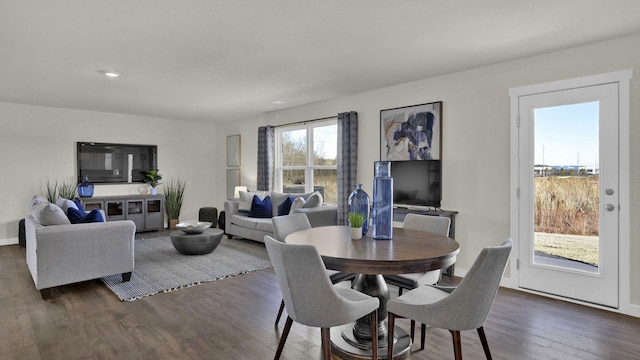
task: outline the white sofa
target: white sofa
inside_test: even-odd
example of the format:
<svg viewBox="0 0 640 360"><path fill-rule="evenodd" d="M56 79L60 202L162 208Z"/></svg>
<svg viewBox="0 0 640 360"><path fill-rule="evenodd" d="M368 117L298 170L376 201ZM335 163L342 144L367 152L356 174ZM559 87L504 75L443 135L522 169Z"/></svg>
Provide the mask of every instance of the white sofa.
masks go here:
<svg viewBox="0 0 640 360"><path fill-rule="evenodd" d="M25 217L26 255L26 261L34 282L36 289L40 290L43 300L51 297L51 288L62 285L89 280L116 274L122 274L124 281L129 281L134 267L134 247L135 225L131 220L75 224L43 225L32 215Z"/></svg>
<svg viewBox="0 0 640 360"><path fill-rule="evenodd" d="M239 213L240 200L229 200L224 203L225 217L225 233L230 237L235 236L260 242L264 242L264 235L274 236L274 232L271 218L260 218L250 217L244 214ZM316 207L295 209L292 213L305 213L313 227L337 225L337 206L333 205L323 205ZM310 194L295 194L267 193L275 199L273 206L276 207L278 202L284 197L290 195L295 197L298 196L309 197ZM276 210L273 211L275 216Z"/></svg>

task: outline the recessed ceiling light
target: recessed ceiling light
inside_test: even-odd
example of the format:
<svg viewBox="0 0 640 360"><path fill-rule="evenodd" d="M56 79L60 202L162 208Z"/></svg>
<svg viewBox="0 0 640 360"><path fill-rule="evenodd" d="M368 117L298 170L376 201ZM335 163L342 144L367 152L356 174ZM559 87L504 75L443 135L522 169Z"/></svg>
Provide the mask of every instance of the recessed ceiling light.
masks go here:
<svg viewBox="0 0 640 360"><path fill-rule="evenodd" d="M109 77L110 78L116 78L120 76L121 74L117 72L110 71L106 71L102 70L103 71L98 71L105 76Z"/></svg>
<svg viewBox="0 0 640 360"><path fill-rule="evenodd" d="M279 99L274 101L271 103L276 104L282 104L287 103L293 100L289 99Z"/></svg>

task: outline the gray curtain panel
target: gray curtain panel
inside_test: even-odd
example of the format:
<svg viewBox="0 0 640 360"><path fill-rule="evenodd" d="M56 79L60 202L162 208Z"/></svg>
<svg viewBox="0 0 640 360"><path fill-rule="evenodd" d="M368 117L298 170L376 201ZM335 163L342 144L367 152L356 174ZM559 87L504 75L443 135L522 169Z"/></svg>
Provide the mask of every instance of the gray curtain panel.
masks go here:
<svg viewBox="0 0 640 360"><path fill-rule="evenodd" d="M356 111L338 113L337 171L337 184L338 190L337 201L338 205L337 222L340 225L347 225L348 199L351 192L355 189L357 169L358 131L358 116Z"/></svg>
<svg viewBox="0 0 640 360"><path fill-rule="evenodd" d="M275 128L272 126L263 126L258 129L257 180L257 191L271 191L273 183L275 144Z"/></svg>

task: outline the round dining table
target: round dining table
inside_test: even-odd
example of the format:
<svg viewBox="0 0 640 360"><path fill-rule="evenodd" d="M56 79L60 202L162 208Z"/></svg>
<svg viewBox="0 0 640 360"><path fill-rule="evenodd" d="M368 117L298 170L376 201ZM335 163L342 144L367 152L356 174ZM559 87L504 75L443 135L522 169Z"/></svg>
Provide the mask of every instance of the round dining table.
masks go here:
<svg viewBox="0 0 640 360"><path fill-rule="evenodd" d="M327 226L313 228L293 233L286 237L285 242L291 244L302 244L315 246L328 269L358 274L352 283L352 288L380 299L380 307L378 311L378 354L386 354L387 334L385 322L387 315L386 304L390 296L388 287L382 275L417 273L446 268L454 264L459 250L459 243L448 237L423 231L399 228L394 228L391 240L374 240L369 233L358 240L351 240L349 226ZM369 317L363 317L354 323L331 329L332 352L343 359L371 359L371 343ZM408 359L411 343L410 336L404 331L396 327L394 331L394 359Z"/></svg>

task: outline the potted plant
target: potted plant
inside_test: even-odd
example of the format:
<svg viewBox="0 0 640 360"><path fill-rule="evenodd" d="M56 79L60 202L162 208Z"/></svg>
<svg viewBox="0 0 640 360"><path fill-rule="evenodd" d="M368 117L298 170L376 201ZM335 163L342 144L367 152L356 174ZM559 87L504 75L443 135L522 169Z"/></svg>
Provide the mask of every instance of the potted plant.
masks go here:
<svg viewBox="0 0 640 360"><path fill-rule="evenodd" d="M179 179L173 179L166 181L164 189L165 203L165 207L168 217L169 229L176 229L175 225L179 223L179 219L186 185L186 181Z"/></svg>
<svg viewBox="0 0 640 360"><path fill-rule="evenodd" d="M70 200L74 200L77 196L77 184L73 181L63 180L63 181L57 184L58 194L59 197Z"/></svg>
<svg viewBox="0 0 640 360"><path fill-rule="evenodd" d="M146 171L145 174L144 182L149 184L151 187L151 194L156 196L157 192L156 186L160 185L162 183L158 182L162 179L162 175L159 173L159 169L152 169Z"/></svg>
<svg viewBox="0 0 640 360"><path fill-rule="evenodd" d="M350 234L352 239L356 240L362 238L362 228L364 224L365 218L364 214L357 212L349 212L348 217L350 229Z"/></svg>

